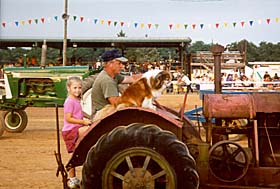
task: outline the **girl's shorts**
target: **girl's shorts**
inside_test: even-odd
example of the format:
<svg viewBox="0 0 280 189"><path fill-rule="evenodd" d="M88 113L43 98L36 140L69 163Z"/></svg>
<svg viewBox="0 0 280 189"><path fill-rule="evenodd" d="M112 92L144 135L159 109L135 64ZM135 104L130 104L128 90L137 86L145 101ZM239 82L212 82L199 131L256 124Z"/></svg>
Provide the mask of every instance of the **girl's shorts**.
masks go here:
<svg viewBox="0 0 280 189"><path fill-rule="evenodd" d="M64 141L65 142L68 153L72 153L74 151L76 142L78 138L78 131L79 127L76 127L71 130L66 131L62 131L62 134Z"/></svg>

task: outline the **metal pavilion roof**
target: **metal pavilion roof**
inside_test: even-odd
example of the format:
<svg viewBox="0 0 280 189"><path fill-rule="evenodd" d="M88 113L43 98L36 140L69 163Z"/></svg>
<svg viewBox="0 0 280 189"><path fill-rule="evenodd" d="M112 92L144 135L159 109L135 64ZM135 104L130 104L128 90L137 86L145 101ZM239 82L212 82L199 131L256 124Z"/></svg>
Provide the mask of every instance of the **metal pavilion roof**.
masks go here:
<svg viewBox="0 0 280 189"><path fill-rule="evenodd" d="M105 38L83 39L67 39L67 47L86 47L91 48L104 47L129 48L150 47L186 47L191 44L191 40L189 37L183 38L149 38L151 37L145 38L131 38L122 37L118 38ZM35 47L33 46L41 47L43 43L44 39L0 39L0 48L15 47ZM63 39L47 39L47 46L50 47L61 49L63 48Z"/></svg>

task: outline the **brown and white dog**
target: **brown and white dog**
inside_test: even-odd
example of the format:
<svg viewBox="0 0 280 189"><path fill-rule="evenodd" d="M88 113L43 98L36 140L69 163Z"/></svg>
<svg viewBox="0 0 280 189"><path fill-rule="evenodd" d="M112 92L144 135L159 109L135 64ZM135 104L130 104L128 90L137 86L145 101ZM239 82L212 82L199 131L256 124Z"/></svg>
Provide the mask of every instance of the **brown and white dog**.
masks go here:
<svg viewBox="0 0 280 189"><path fill-rule="evenodd" d="M169 72L161 70L150 70L143 74L143 76L138 80L133 83L125 90L120 98L120 99L116 105L112 105L110 104L104 107L104 108L97 112L93 120L94 121L102 119L107 115L113 111L118 110L125 107L140 107L149 108L155 110L157 106L153 105L153 100L154 100L160 97L163 91L165 90L169 80L171 79L171 75Z"/></svg>

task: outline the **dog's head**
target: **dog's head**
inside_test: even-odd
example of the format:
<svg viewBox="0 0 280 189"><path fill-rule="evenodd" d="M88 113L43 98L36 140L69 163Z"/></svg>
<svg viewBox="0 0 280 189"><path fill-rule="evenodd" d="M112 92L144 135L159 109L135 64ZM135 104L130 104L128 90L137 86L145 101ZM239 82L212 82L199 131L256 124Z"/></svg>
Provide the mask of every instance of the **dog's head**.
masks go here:
<svg viewBox="0 0 280 189"><path fill-rule="evenodd" d="M171 76L170 72L162 70L151 70L143 74L143 78L144 76L147 80L148 84L150 87L152 91L154 97L158 98L164 89L165 91L168 82L171 78Z"/></svg>

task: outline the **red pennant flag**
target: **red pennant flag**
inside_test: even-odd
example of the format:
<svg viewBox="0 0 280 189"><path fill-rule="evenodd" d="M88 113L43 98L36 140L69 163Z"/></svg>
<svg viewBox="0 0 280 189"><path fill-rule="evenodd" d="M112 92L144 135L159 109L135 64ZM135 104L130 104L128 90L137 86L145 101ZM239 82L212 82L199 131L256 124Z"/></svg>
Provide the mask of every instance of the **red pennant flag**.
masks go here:
<svg viewBox="0 0 280 189"><path fill-rule="evenodd" d="M245 22L243 21L241 21L241 26L244 27Z"/></svg>
<svg viewBox="0 0 280 189"><path fill-rule="evenodd" d="M45 18L41 18L41 22L44 23L45 22Z"/></svg>
<svg viewBox="0 0 280 189"><path fill-rule="evenodd" d="M217 29L219 27L219 23L216 23L215 26Z"/></svg>
<svg viewBox="0 0 280 189"><path fill-rule="evenodd" d="M268 25L270 22L270 18L267 18L266 20Z"/></svg>
<svg viewBox="0 0 280 189"><path fill-rule="evenodd" d="M29 21L28 19L28 23L31 24L32 22L31 18Z"/></svg>
<svg viewBox="0 0 280 189"><path fill-rule="evenodd" d="M2 24L3 27L6 27L6 23L4 21Z"/></svg>
<svg viewBox="0 0 280 189"><path fill-rule="evenodd" d="M120 24L122 28L124 26L124 22L122 22Z"/></svg>
<svg viewBox="0 0 280 189"><path fill-rule="evenodd" d="M109 27L111 23L111 21L110 20L107 21L108 25Z"/></svg>
<svg viewBox="0 0 280 189"><path fill-rule="evenodd" d="M150 29L151 28L151 24L148 24L148 28Z"/></svg>
<svg viewBox="0 0 280 189"><path fill-rule="evenodd" d="M172 29L173 25L171 24L169 24L170 31Z"/></svg>
<svg viewBox="0 0 280 189"><path fill-rule="evenodd" d="M195 29L196 25L197 24L192 24L192 28Z"/></svg>
<svg viewBox="0 0 280 189"><path fill-rule="evenodd" d="M82 15L80 18L81 23L82 21L83 23L84 18Z"/></svg>

